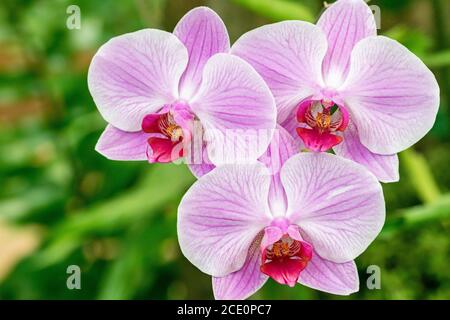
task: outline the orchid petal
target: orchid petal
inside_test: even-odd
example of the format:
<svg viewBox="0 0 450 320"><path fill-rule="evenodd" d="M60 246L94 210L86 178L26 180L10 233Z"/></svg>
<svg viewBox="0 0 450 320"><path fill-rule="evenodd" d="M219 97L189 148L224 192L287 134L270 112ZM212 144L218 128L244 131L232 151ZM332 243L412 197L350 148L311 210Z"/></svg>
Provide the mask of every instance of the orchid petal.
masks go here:
<svg viewBox="0 0 450 320"><path fill-rule="evenodd" d="M386 183L396 182L399 181L399 160L397 155L381 155L373 153L361 144L356 127L350 123L350 124L343 134L343 142L333 148L334 152L338 155L356 162L364 166L372 172L377 177L379 181Z"/></svg>
<svg viewBox="0 0 450 320"><path fill-rule="evenodd" d="M339 295L348 295L359 291L359 279L356 266L354 261L343 263L335 263L323 259L315 253L313 253L312 258L305 269L300 274L298 282L303 285L307 286L314 289L329 293Z"/></svg>
<svg viewBox="0 0 450 320"><path fill-rule="evenodd" d="M218 278L214 276L212 280L213 284L213 290L215 298L219 300L241 300L246 299L252 295L264 285L268 278L267 276L260 271L261 259L261 255L258 244L256 241L251 246L245 263L241 269L224 277Z"/></svg>
<svg viewBox="0 0 450 320"><path fill-rule="evenodd" d="M287 201L284 189L281 183L280 176L280 172L282 167L287 160L299 152L298 146L294 139L285 129L278 125L274 135L273 135L272 140L265 154L262 155L259 159L260 162L264 163L269 170L272 176L272 181L269 193L269 205L272 212L276 215L284 215L287 208Z"/></svg>
<svg viewBox="0 0 450 320"><path fill-rule="evenodd" d="M262 76L269 86L273 93L277 104L278 112L278 122L282 123L292 112L294 107L300 102L315 93L318 86L322 84L322 62L327 50L327 43L324 33L316 26L307 22L295 21L286 21L261 27L244 34L232 47L231 52L249 62Z"/></svg>
<svg viewBox="0 0 450 320"><path fill-rule="evenodd" d="M299 226L303 238L314 247L315 251L323 258L337 263L348 262L362 253L380 232L385 220L385 204L381 187L376 178L362 166L354 162L326 153L313 154L313 153L296 155L287 161L281 172L281 180L286 191L289 205L287 215L288 219Z"/></svg>
<svg viewBox="0 0 450 320"><path fill-rule="evenodd" d="M273 175L279 175L281 168L287 160L299 152L298 145L295 140L284 128L279 125L277 125L276 129L273 136L270 144L265 153L260 157L259 161L265 164L270 171Z"/></svg>
<svg viewBox="0 0 450 320"><path fill-rule="evenodd" d="M294 144L295 142L296 149L301 151L302 150L306 149L306 147L301 138L298 136L297 129L298 128L303 126L303 124L299 123L295 114L296 113L292 113L291 116L286 119L281 125L293 138Z"/></svg>
<svg viewBox="0 0 450 320"><path fill-rule="evenodd" d="M195 121L192 127L192 138L189 144L185 148L186 152L185 159L192 174L197 178L199 178L213 170L215 166L208 157L208 153L206 149L206 143L204 135L204 129L199 121Z"/></svg>
<svg viewBox="0 0 450 320"><path fill-rule="evenodd" d="M238 57L227 54L216 54L205 65L202 83L198 93L191 102L192 111L197 115L205 129L208 154L213 164L234 163L243 159L253 162L264 153L269 144L276 125L276 110L272 94L262 78L248 63Z"/></svg>
<svg viewBox="0 0 450 320"><path fill-rule="evenodd" d="M219 278L241 269L245 262L250 245L271 219L267 201L270 183L270 176L267 169L261 164L251 165L226 165L217 168L197 181L188 191L182 199L178 212L178 234L180 246L183 253L193 264L203 272Z"/></svg>
<svg viewBox="0 0 450 320"><path fill-rule="evenodd" d="M147 147L147 140L149 135L141 131L139 132L126 132L118 129L110 125L108 125L97 142L95 150L110 160L131 161L142 161L147 159L146 153Z"/></svg>
<svg viewBox="0 0 450 320"><path fill-rule="evenodd" d="M205 175L213 170L214 170L215 166L211 164L205 163L201 163L203 164L189 164L188 166L192 174L198 179Z"/></svg>
<svg viewBox="0 0 450 320"><path fill-rule="evenodd" d="M179 22L175 28L174 33L188 49L189 55L189 62L187 68L182 77L180 87L180 95L184 98L189 98L198 88L201 82L203 69L208 59L217 53L228 52L230 47L230 43L226 27L220 17L212 10L206 7L197 7L187 13Z"/></svg>
<svg viewBox="0 0 450 320"><path fill-rule="evenodd" d="M435 77L425 64L405 47L393 40L381 36L367 38L358 43L353 49L350 72L341 93L350 111L352 118L358 130L361 143L373 153L391 155L407 149L421 139L432 127L435 121L439 105L439 87Z"/></svg>
<svg viewBox="0 0 450 320"><path fill-rule="evenodd" d="M369 6L362 0L339 0L330 6L322 15L317 24L323 31L326 35L328 40L328 51L323 62L323 72L325 81L327 85L333 87L343 83L348 73L350 62L351 53L356 43L369 36L373 36L377 34L376 22L373 14Z"/></svg>
<svg viewBox="0 0 450 320"><path fill-rule="evenodd" d="M108 122L121 130L135 132L141 130L141 122L145 115L156 112L166 104L171 102L178 96L178 87L181 76L186 67L188 60L187 50L181 42L171 33L153 29L146 29L113 38L99 49L93 59L89 69L88 80L89 89L101 114Z"/></svg>
<svg viewBox="0 0 450 320"><path fill-rule="evenodd" d="M191 172L195 177L199 179L200 178L204 175L215 169L216 166L210 161L206 151L206 147L202 145L201 147L200 145L201 150L198 151L199 155L197 160L197 155L188 154L186 158L190 161L188 164L188 166ZM193 152L198 152L194 148Z"/></svg>
<svg viewBox="0 0 450 320"><path fill-rule="evenodd" d="M280 240L283 237L284 233L282 229L278 226L269 226L264 229L263 239L262 237L261 244L261 249L264 250L269 246Z"/></svg>

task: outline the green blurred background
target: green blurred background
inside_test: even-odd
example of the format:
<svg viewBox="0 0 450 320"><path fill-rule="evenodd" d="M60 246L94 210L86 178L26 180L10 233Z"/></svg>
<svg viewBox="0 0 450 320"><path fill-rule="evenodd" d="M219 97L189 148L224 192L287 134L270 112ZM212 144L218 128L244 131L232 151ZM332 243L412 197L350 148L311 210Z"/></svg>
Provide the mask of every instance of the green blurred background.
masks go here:
<svg viewBox="0 0 450 320"><path fill-rule="evenodd" d="M211 299L212 294L210 277L201 273L181 255L176 238L176 211L179 200L194 179L186 167L108 161L94 151L94 146L105 124L99 115L87 89L87 70L94 52L111 37L148 27L160 28L171 31L177 22L189 9L199 5L208 5L220 14L228 27L233 42L244 32L267 23L288 19L316 20L324 5L320 0L133 0L127 1L55 0L37 1L2 0L0 6L0 299ZM435 128L415 147L401 154L401 182L384 186L388 212L386 225L381 235L357 261L361 282L361 291L349 297L337 297L298 286L292 289L270 282L252 298L288 299L450 299L450 147L450 45L450 0L374 0L370 4L381 6L381 32L400 41L422 58L437 75L442 93L441 106ZM370 290L366 288L367 268L370 264L381 267L382 290ZM68 290L66 286L68 265L80 265L82 290ZM67 6L75 4L81 8L81 30L67 30Z"/></svg>

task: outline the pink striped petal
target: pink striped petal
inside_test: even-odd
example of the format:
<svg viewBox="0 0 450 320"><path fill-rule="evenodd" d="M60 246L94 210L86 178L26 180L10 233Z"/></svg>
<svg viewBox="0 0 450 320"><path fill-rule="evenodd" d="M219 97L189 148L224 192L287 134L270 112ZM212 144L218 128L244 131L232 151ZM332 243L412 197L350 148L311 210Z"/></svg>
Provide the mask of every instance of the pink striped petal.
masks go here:
<svg viewBox="0 0 450 320"><path fill-rule="evenodd" d="M298 145L290 134L284 128L279 125L277 125L273 135L272 140L269 146L264 154L260 157L259 161L265 164L270 171L273 175L279 175L281 168L287 160L299 152Z"/></svg>
<svg viewBox="0 0 450 320"><path fill-rule="evenodd" d="M287 217L293 224L297 224L300 228L302 237L313 246L314 250L323 258L333 262L342 263L352 260L362 253L380 232L385 220L385 205L382 189L376 178L364 167L352 161L325 153L304 153L295 156L288 160L281 171L281 180L287 195L289 207L288 208Z"/></svg>
<svg viewBox="0 0 450 320"><path fill-rule="evenodd" d="M141 130L141 124L145 115L156 112L166 104L172 102L178 95L178 87L181 76L185 69L188 61L188 54L186 48L173 34L163 31L152 29L146 29L113 38L99 49L92 61L89 69L88 80L89 89L98 108L103 117L111 124L120 129L126 131L136 132Z"/></svg>
<svg viewBox="0 0 450 320"><path fill-rule="evenodd" d="M268 278L267 276L260 271L261 259L261 254L259 248L259 244L256 240L249 250L247 258L242 268L239 270L224 277L219 278L215 277L212 278L214 297L219 300L241 300L246 299L252 295L264 285Z"/></svg>
<svg viewBox="0 0 450 320"><path fill-rule="evenodd" d="M296 146L296 149L301 151L306 149L306 147L303 142L301 138L298 136L297 132L297 128L303 126L297 120L297 118L294 112L293 112L290 117L287 118L281 125L293 138L294 142Z"/></svg>
<svg viewBox="0 0 450 320"><path fill-rule="evenodd" d="M369 36L373 36L377 34L376 22L373 13L364 0L339 0L333 4L326 10L319 20L317 25L321 28L326 35L328 40L328 50L323 63L323 71L325 82L332 87L336 87L343 83L348 73L350 62L351 53L355 45L361 40Z"/></svg>
<svg viewBox="0 0 450 320"><path fill-rule="evenodd" d="M194 121L194 125L192 127L192 138L189 145L185 146L186 152L185 160L192 174L197 178L199 178L213 170L215 166L208 157L208 153L206 149L206 144L203 127L199 121Z"/></svg>
<svg viewBox="0 0 450 320"><path fill-rule="evenodd" d="M327 43L324 33L316 26L307 22L295 21L287 21L261 27L244 34L233 46L231 52L241 57L250 63L266 81L273 93L277 104L278 112L278 122L281 123L293 112L293 108L306 98L316 93L318 85L322 84L322 62L327 49Z"/></svg>
<svg viewBox="0 0 450 320"><path fill-rule="evenodd" d="M148 134L141 131L132 133L123 131L116 128L111 125L108 125L99 139L95 148L97 152L98 152L110 160L133 161L139 161L148 160L146 155Z"/></svg>
<svg viewBox="0 0 450 320"><path fill-rule="evenodd" d="M251 165L227 165L217 168L197 181L188 191L183 198L178 210L178 236L181 249L184 255L199 269L203 272L216 277L222 277L241 269L245 262L249 248L256 237L271 220L267 199L270 183L270 176L267 169L261 164Z"/></svg>
<svg viewBox="0 0 450 320"><path fill-rule="evenodd" d="M314 253L306 268L300 273L299 283L314 289L333 294L340 295L349 295L359 291L359 278L356 266L354 261L343 263L334 263L321 258L321 257Z"/></svg>
<svg viewBox="0 0 450 320"><path fill-rule="evenodd" d="M350 72L341 93L350 111L352 118L358 130L361 143L373 153L391 155L407 149L421 139L432 127L435 121L439 105L439 87L434 75L423 62L407 49L396 41L381 36L366 38L357 44L353 52Z"/></svg>
<svg viewBox="0 0 450 320"><path fill-rule="evenodd" d="M334 147L333 149L336 154L343 157L354 161L364 166L369 170L377 177L379 181L386 183L396 182L400 180L399 173L399 162L397 154L391 155L381 155L373 153L361 144L356 127L351 123L343 134L344 139L342 143Z"/></svg>
<svg viewBox="0 0 450 320"><path fill-rule="evenodd" d="M199 91L190 104L194 112L198 117L204 127L207 138L207 149L209 157L214 164L235 163L244 159L248 162L254 161L264 153L269 144L276 125L276 110L273 96L264 81L250 65L238 57L228 54L217 54L207 61L204 69L203 80Z"/></svg>
<svg viewBox="0 0 450 320"><path fill-rule="evenodd" d="M198 179L210 172L215 168L215 166L211 164L203 163L205 164L189 164L188 166L192 174Z"/></svg>
<svg viewBox="0 0 450 320"><path fill-rule="evenodd" d="M182 77L181 81L180 96L188 100L199 86L202 78L203 69L208 59L217 53L228 52L230 45L227 29L220 17L212 10L206 7L197 7L186 14L179 22L175 28L174 33L188 49L189 55L189 62L187 68Z"/></svg>
<svg viewBox="0 0 450 320"><path fill-rule="evenodd" d="M278 125L271 142L265 154L262 155L259 159L260 162L264 163L269 170L272 176L272 181L269 193L269 205L273 213L283 215L287 208L287 201L284 189L281 183L280 174L281 169L285 162L300 151L294 139L285 129Z"/></svg>
<svg viewBox="0 0 450 320"><path fill-rule="evenodd" d="M199 152L196 154L191 154L186 157L189 161L188 166L192 174L197 178L199 178L213 170L216 166L210 161L206 151L206 146L200 146L201 150L196 151L195 146L191 146L192 152Z"/></svg>

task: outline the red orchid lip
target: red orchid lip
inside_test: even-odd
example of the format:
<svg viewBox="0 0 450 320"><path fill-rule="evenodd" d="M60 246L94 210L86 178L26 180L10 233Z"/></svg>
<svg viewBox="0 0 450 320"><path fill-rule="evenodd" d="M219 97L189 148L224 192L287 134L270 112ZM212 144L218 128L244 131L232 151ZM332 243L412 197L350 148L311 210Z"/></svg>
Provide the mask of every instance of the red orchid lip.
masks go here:
<svg viewBox="0 0 450 320"><path fill-rule="evenodd" d="M349 114L345 107L338 105L334 101L327 99L320 100L307 100L299 104L297 111L297 120L302 126L296 129L298 135L303 141L308 149L315 152L326 152L343 141L343 137L337 133L345 131L349 123Z"/></svg>
<svg viewBox="0 0 450 320"><path fill-rule="evenodd" d="M308 243L292 239L287 233L282 238L265 249L262 255L262 263L260 269L261 272L269 276L277 282L292 287L296 284L301 273L306 267L312 256L312 247Z"/></svg>
<svg viewBox="0 0 450 320"><path fill-rule="evenodd" d="M190 140L191 136L189 129L188 129L183 126L190 122L193 118L187 108L184 104L176 104L164 107L162 112L145 116L142 122L142 130L150 135L147 141L148 145L147 156L148 160L152 163L156 162L165 163L172 162L184 156L184 144Z"/></svg>
<svg viewBox="0 0 450 320"><path fill-rule="evenodd" d="M307 267L308 263L311 259L313 250L311 245L303 240L299 231L298 226L290 224L289 220L282 218L277 218L272 221L271 225L264 230L264 236L261 242L261 262L260 271L275 280L276 282L293 287L297 282L301 272Z"/></svg>

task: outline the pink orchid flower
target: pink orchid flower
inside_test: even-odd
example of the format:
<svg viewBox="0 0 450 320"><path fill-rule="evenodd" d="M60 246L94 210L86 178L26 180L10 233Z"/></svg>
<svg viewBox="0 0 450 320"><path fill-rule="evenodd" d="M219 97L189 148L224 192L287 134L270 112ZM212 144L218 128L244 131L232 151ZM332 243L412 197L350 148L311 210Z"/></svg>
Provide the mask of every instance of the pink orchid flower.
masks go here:
<svg viewBox="0 0 450 320"><path fill-rule="evenodd" d="M320 152L333 149L336 154L364 165L383 182L399 181L397 153L408 148L422 138L433 127L439 106L439 86L434 76L421 60L399 43L383 36L377 36L376 22L368 5L362 0L338 0L325 11L316 25L299 21L287 21L264 26L244 34L232 47L231 52L250 62L266 81L275 96L278 112L278 122L310 150Z"/></svg>
<svg viewBox="0 0 450 320"><path fill-rule="evenodd" d="M359 281L354 259L363 252L379 233L384 223L385 215L384 199L381 187L375 176L359 164L327 153L298 153L293 137L281 128L266 153L257 164L221 166L199 179L188 191L182 200L178 212L178 237L182 252L200 271L213 276L213 289L216 299L245 299L260 289L269 277L281 284L294 286L297 282L315 289L344 296L359 290Z"/></svg>
<svg viewBox="0 0 450 320"><path fill-rule="evenodd" d="M155 29L147 29L119 36L112 39L101 47L94 57L89 70L88 81L90 91L101 114L109 124L97 143L96 150L109 159L118 160L147 160L151 162L170 162L185 156L184 146L192 140L194 121L199 121L205 131L214 130L221 132L233 129L274 130L276 123L276 110L273 96L261 76L245 61L228 53L230 45L228 34L225 25L215 12L205 7L199 7L186 14L177 25L173 34ZM250 158L256 159L265 151L270 140L266 144L260 143L257 148L241 150ZM220 140L210 134L206 147L207 152L220 147Z"/></svg>

